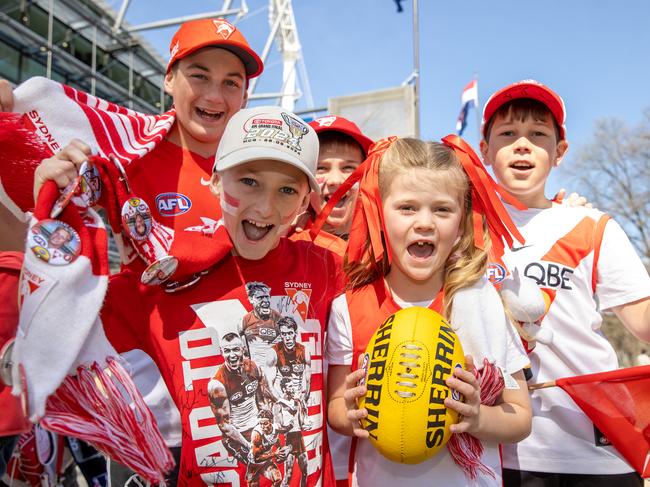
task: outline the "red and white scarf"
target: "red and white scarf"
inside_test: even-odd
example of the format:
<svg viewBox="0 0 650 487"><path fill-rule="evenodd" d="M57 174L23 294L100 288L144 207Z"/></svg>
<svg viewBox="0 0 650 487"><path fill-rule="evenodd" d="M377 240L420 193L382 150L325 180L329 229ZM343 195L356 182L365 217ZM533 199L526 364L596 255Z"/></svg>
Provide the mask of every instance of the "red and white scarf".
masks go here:
<svg viewBox="0 0 650 487"><path fill-rule="evenodd" d="M108 285L107 234L102 221L93 209L77 207L72 201L57 218L74 229L79 236L81 253L75 261L63 266L51 265L38 258L27 245L21 285L21 318L15 346L14 393L23 395L25 408L31 419L54 431L87 440L116 460L127 465L152 482L160 483L173 463L151 414L129 376L121 366L119 356L105 336L99 315ZM124 166L134 163L164 139L175 121L173 111L160 115L145 115L115 105L44 78L34 78L15 89L15 114L0 114L0 202L26 222L25 212L35 207L29 230L48 217L59 192L53 181L44 184L36 206L32 198L33 173L39 163L64 147L75 137L90 145L99 156L92 161L102 170L103 190L101 204L105 209L114 232L119 234L121 224L119 211L125 199L129 197L111 160L119 160ZM181 280L207 268L231 250L229 238L207 238L200 233L183 232L183 236L175 240L168 249L181 263L173 278ZM197 255L196 248L206 249Z"/></svg>
<svg viewBox="0 0 650 487"><path fill-rule="evenodd" d="M0 202L8 207L16 206L24 212L33 208L33 173L45 151L47 157L57 152L74 139L79 139L94 148L98 155L105 157L113 156L125 166L135 161L154 149L159 142L165 138L175 121L175 113L173 109L161 115L147 115L113 104L57 82L41 77L34 77L20 85L14 91L14 114L0 113L0 144L3 149L0 153L0 181L4 189L5 197L0 193ZM16 138L17 130L24 140L18 144ZM32 143L31 149L27 141Z"/></svg>

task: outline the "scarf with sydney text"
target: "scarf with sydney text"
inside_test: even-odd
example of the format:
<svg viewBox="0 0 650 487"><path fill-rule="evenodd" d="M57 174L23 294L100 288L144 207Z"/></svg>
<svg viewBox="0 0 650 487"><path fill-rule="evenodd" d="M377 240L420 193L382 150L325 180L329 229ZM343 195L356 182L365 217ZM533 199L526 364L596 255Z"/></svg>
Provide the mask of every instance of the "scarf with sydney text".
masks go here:
<svg viewBox="0 0 650 487"><path fill-rule="evenodd" d="M116 241L132 247L148 265L147 283L180 289L230 252L232 246L223 225L177 232L158 223L147 213L144 238L137 238L126 217L148 206L130 188L123 169L151 151L166 137L175 120L174 110L158 115L145 115L113 104L45 78L32 78L15 89L15 112L0 114L0 202L18 218L29 223L20 293L21 315L14 351L13 392L23 397L27 415L47 429L86 440L115 460L128 466L150 481L160 483L174 463L149 410L105 335L99 315L108 285L108 237L104 223L92 206L102 206ZM95 198L90 204L74 189L76 197L66 198L51 180L42 187L35 203L32 194L34 171L40 162L58 152L74 139L79 139L92 147L94 156L87 162L93 169ZM68 241L60 247L49 240L55 234L67 236ZM75 182L82 188L89 183L80 175Z"/></svg>

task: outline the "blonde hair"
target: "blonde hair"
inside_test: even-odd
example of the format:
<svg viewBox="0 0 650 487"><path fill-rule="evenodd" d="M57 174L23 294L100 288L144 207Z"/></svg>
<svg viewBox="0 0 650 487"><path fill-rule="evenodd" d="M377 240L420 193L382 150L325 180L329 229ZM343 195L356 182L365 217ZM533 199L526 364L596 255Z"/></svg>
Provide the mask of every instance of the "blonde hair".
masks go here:
<svg viewBox="0 0 650 487"><path fill-rule="evenodd" d="M424 169L434 172L444 188L451 191L456 190L460 197L463 213L460 225L462 232L460 239L453 247L444 269L444 285L443 315L449 320L451 313L454 294L460 289L473 285L484 275L487 263L487 252L489 248L489 238L484 220L483 227L485 250L475 247L470 183L452 148L443 144L434 142L426 142L416 139L404 138L394 141L381 158L379 169L379 191L383 201L387 197L392 181L399 175L418 169ZM374 260L370 251L370 242L366 241L364 257L361 263L349 263L346 256L344 266L351 288L361 287L385 276L391 270L385 255L381 263Z"/></svg>

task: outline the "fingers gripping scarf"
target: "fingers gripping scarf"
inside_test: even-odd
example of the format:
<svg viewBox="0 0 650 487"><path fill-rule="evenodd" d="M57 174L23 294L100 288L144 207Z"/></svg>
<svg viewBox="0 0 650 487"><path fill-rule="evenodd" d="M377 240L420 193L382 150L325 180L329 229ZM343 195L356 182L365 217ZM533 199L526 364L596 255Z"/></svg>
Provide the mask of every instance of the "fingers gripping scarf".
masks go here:
<svg viewBox="0 0 650 487"><path fill-rule="evenodd" d="M56 219L78 234L81 254L65 266L52 265L37 256L27 244L21 286L22 307L15 347L15 362L21 365L13 369L14 393L23 393L25 408L33 422L39 420L42 426L52 431L86 440L115 460L128 466L150 481L159 483L164 481L164 473L173 466L173 460L161 436L154 419L128 373L121 366L117 353L105 336L99 315L108 283L107 235L102 220L94 210L77 206L73 200ZM103 187L100 201L106 210L111 226L120 227L117 201L128 196L112 172L113 164L101 158L91 158L91 162L99 169ZM38 232L38 225L50 220L50 212L60 193L54 182L49 181L42 187L30 225L30 233Z"/></svg>

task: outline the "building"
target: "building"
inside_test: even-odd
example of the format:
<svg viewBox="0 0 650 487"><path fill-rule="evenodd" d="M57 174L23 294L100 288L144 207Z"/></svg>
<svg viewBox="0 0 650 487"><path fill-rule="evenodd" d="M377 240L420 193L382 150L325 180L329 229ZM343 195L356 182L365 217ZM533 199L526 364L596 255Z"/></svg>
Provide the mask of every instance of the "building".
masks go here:
<svg viewBox="0 0 650 487"><path fill-rule="evenodd" d="M0 0L0 77L17 84L32 76L46 76L110 101L147 113L158 113L169 107L170 99L164 93L163 84L166 62L141 36L115 27L117 14L102 0Z"/></svg>

